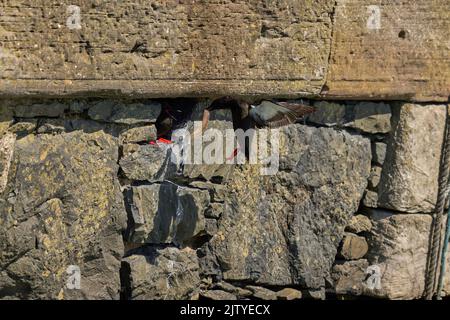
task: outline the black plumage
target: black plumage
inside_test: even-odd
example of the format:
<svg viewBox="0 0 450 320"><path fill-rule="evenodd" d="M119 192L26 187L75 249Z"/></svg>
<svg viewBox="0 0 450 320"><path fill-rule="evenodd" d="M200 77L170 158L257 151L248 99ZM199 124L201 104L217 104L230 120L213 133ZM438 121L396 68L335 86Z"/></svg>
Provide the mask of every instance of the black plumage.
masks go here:
<svg viewBox="0 0 450 320"><path fill-rule="evenodd" d="M156 121L156 126L158 138L164 138L170 140L173 131L180 128L184 127L190 118L195 107L198 102L198 99L184 98L175 98L171 99L166 99L160 100L162 108L161 112Z"/></svg>

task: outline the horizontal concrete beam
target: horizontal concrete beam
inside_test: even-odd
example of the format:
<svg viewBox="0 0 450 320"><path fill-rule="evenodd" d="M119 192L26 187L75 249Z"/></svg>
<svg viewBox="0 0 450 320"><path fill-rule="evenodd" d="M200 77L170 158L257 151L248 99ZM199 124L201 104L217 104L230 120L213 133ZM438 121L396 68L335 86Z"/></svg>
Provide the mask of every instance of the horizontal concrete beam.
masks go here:
<svg viewBox="0 0 450 320"><path fill-rule="evenodd" d="M350 0L272 0L202 1L198 0L124 1L74 0L67 1L39 0L8 0L0 3L0 96L123 96L146 97L234 95L246 96L319 97L323 99L395 99L418 101L446 101L450 91L450 44L448 34L450 27L449 0L388 1Z"/></svg>

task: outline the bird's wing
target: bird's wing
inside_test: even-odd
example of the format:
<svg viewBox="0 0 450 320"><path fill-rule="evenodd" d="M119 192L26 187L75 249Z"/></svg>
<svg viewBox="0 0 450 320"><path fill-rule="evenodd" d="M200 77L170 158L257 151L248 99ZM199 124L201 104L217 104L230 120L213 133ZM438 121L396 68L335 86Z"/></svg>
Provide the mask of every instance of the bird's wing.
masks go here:
<svg viewBox="0 0 450 320"><path fill-rule="evenodd" d="M294 123L301 118L306 115L315 111L315 108L298 103L293 103L281 102L277 103L270 101L263 101L260 105L255 108L251 114L258 126L263 127L275 128Z"/></svg>

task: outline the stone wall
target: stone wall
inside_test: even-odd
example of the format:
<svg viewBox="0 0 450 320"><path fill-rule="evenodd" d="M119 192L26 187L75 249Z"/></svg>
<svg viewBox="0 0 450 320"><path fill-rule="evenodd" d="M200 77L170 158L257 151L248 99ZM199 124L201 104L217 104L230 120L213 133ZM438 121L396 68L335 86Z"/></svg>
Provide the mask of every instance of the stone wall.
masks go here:
<svg viewBox="0 0 450 320"><path fill-rule="evenodd" d="M361 296L396 299L413 299L422 297L432 211L436 200L438 167L443 135L446 105L356 101L350 102L311 101L319 110L304 123L287 126L281 130L280 170L273 176L260 176L259 165L186 165L180 174L169 160L171 151L170 147L148 144L156 136L155 121L161 109L159 100L77 99L16 99L0 101L0 150L0 299L253 299L344 298ZM211 126L222 130L232 127L229 113L221 113L212 120ZM80 267L81 285L77 290L67 285L71 266ZM199 101L189 126L200 117L205 101ZM450 294L450 278L447 270L444 289L446 295Z"/></svg>
<svg viewBox="0 0 450 320"><path fill-rule="evenodd" d="M448 97L450 92L449 0L400 1L396 0L208 0L127 0L111 2L94 0L3 0L0 9L0 299L253 299L346 298L365 297L413 300L422 296L432 212L437 199L437 184ZM259 165L186 165L181 171L169 160L173 151L169 146L149 144L156 136L155 122L161 111L161 97L199 97L199 102L188 124L189 131L210 99L226 94L255 101L262 98L308 99L319 110L302 122L281 129L280 169L274 176L260 176ZM232 127L230 113L217 114L210 125L223 131ZM450 278L448 268L443 293L450 295Z"/></svg>

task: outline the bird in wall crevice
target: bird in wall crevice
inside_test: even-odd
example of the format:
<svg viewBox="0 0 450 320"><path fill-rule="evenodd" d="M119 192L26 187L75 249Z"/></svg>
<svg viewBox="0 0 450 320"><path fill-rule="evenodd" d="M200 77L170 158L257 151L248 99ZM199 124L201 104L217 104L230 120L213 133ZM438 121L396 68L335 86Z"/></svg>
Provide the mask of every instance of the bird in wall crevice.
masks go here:
<svg viewBox="0 0 450 320"><path fill-rule="evenodd" d="M211 113L214 110L228 109L232 112L233 127L235 131L240 129L244 131L256 128L269 128L273 129L295 123L303 119L308 115L316 111L314 107L303 103L268 100L261 100L258 104L254 105L244 100L238 99L228 96L214 100L204 111L202 121L202 127L203 131L207 129ZM240 149L244 151L247 159L249 155L249 148L250 142L245 142L245 145L235 149L233 153L227 160L236 156Z"/></svg>
<svg viewBox="0 0 450 320"><path fill-rule="evenodd" d="M293 102L269 100L261 100L256 104L252 104L247 101L229 96L225 96L214 100L203 110L202 121L202 129L203 133L207 128L212 113L216 110L230 110L232 115L233 127L235 131L240 129L244 131L257 128L277 128L298 122L316 110L314 107L301 102ZM193 112L200 100L192 98L161 99L162 110L156 122L157 134L159 143L172 144L172 134L176 130L186 127L189 120L191 120ZM248 142L243 146L239 146L245 153L248 157ZM236 148L230 158L236 156L239 150ZM151 144L156 144L152 140Z"/></svg>
<svg viewBox="0 0 450 320"><path fill-rule="evenodd" d="M204 130L207 128L211 111L223 109L231 109L234 130L240 129L245 130L252 128L277 128L298 122L307 115L313 113L316 109L312 106L307 105L303 103L268 100L262 100L256 105L251 104L246 101L227 96L215 100L204 110L202 122L202 126Z"/></svg>

